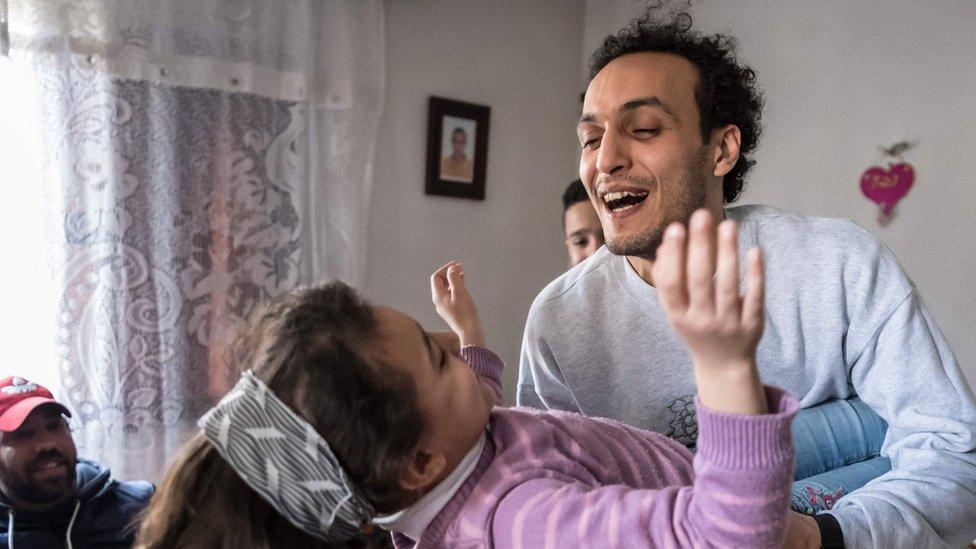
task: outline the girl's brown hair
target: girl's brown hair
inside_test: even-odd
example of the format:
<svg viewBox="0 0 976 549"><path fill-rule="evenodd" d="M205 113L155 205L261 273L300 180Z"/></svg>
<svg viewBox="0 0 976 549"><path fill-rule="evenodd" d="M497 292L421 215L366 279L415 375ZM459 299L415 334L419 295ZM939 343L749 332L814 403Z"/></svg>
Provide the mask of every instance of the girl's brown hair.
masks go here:
<svg viewBox="0 0 976 549"><path fill-rule="evenodd" d="M418 441L424 425L411 379L374 359L370 364L363 357L378 334L372 309L347 285L337 281L322 287L290 292L264 305L252 318L249 333L244 337L246 364L285 403L311 423L327 441L353 483L381 514L395 511L409 504L415 496L399 487L399 474L403 463ZM259 548L329 547L286 522L267 502L247 486L200 433L184 446L143 515L136 546L146 549L188 547Z"/></svg>

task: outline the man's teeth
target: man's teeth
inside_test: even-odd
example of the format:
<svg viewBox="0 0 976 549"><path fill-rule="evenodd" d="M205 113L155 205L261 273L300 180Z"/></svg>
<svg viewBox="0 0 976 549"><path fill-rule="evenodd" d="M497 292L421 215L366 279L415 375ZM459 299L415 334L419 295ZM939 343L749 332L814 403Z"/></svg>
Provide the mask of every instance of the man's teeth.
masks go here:
<svg viewBox="0 0 976 549"><path fill-rule="evenodd" d="M634 193L627 191L619 191L615 192L611 192L604 195L604 202L610 202L619 200L625 197L642 197L647 195L649 193Z"/></svg>
<svg viewBox="0 0 976 549"><path fill-rule="evenodd" d="M604 204L612 211L622 211L630 208L642 202L648 196L648 192L615 191L607 193L603 196Z"/></svg>

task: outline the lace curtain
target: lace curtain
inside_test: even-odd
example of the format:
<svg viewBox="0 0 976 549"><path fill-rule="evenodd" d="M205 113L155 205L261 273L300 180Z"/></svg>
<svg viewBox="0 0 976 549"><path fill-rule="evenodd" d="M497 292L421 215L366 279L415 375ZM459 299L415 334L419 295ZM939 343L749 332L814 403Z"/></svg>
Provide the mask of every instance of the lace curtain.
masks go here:
<svg viewBox="0 0 976 549"><path fill-rule="evenodd" d="M383 9L380 0L319 0L276 2L249 0L136 1L130 0L0 0L7 9L9 62L23 68L34 91L23 105L4 106L24 110L36 118L40 147L38 180L20 183L42 187L47 252L57 304L54 363L30 366L54 369L55 393L74 413L72 424L79 453L110 466L118 477L158 479L171 455L195 428L195 419L233 383L230 368L236 331L258 300L303 284L337 277L357 286L364 282L366 232L378 119L383 102ZM4 364L5 375L32 372Z"/></svg>

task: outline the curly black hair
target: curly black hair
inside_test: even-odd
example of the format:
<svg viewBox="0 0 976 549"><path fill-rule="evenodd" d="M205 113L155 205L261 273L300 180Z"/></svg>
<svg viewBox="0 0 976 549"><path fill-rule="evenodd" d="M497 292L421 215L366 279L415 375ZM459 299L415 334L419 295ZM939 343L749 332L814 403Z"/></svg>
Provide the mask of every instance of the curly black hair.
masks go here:
<svg viewBox="0 0 976 549"><path fill-rule="evenodd" d="M608 36L592 56L590 62L590 79L594 78L605 66L618 57L631 53L644 52L658 52L678 55L690 61L699 71L699 84L694 95L700 114L700 130L703 140L707 140L713 130L727 124L738 126L741 135L739 160L723 180L723 199L726 204L734 202L742 192L745 175L755 163L752 154L756 148L761 131L761 116L764 99L757 86L755 72L747 66L740 64L736 58L737 41L732 37L719 34L705 35L691 30L692 22L691 16L685 12L674 14L665 22L654 20L650 9L615 35Z"/></svg>

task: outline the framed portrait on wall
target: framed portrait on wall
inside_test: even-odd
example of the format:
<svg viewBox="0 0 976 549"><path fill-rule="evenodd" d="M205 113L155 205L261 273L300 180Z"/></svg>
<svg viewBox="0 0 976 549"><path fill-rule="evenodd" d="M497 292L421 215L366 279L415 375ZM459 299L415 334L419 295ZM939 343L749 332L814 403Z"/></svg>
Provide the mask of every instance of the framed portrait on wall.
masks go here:
<svg viewBox="0 0 976 549"><path fill-rule="evenodd" d="M476 199L484 199L486 173L490 107L432 96L429 101L427 163L425 193L430 194Z"/></svg>

